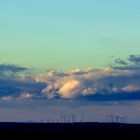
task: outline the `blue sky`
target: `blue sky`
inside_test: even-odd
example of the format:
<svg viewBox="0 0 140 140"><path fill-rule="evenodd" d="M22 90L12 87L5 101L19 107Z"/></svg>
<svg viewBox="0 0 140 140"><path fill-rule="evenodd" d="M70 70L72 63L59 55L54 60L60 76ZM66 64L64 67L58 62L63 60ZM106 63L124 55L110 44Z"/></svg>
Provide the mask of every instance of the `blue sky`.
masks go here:
<svg viewBox="0 0 140 140"><path fill-rule="evenodd" d="M0 34L1 40L0 44L1 48L0 49L1 63L6 63L24 65L30 67L34 67L44 69L70 69L88 67L102 67L106 66L113 61L111 57L113 55L114 57L127 58L131 54L139 54L139 49L140 41L139 43L140 28L139 30L140 19L139 17L140 13L139 6L140 2L137 0L123 0L125 1L117 0L69 0L28 0L20 1L16 0L10 1L11 0L0 1L0 16L1 20L0 27L1 32Z"/></svg>

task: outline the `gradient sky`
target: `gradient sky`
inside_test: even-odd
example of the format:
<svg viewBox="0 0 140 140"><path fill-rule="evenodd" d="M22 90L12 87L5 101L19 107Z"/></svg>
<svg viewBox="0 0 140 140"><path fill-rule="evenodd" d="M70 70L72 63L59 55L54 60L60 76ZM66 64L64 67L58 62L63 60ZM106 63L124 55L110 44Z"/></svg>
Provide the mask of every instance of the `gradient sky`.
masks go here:
<svg viewBox="0 0 140 140"><path fill-rule="evenodd" d="M140 38L140 0L0 0L0 121L24 121L30 119L45 120L50 119L53 121L60 120L61 115L75 114L78 118L81 114L85 115L84 121L106 121L106 115L111 115L128 116L128 123L140 123Z"/></svg>
<svg viewBox="0 0 140 140"><path fill-rule="evenodd" d="M98 67L106 66L111 63L114 58L121 58L125 59L131 54L139 54L140 50L140 43L139 39L140 33L140 7L139 9L140 1L138 0L11 0L1 0L0 3L0 63L16 64L31 67L53 69L71 69L76 68L89 67L93 66ZM110 56L115 56L113 58Z"/></svg>

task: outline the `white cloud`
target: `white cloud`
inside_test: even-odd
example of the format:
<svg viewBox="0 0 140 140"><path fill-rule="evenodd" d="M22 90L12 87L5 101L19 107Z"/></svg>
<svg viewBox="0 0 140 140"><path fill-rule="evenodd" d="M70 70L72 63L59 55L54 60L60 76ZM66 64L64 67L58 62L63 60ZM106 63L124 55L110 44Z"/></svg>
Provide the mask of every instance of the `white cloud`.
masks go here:
<svg viewBox="0 0 140 140"><path fill-rule="evenodd" d="M20 94L19 98L22 99L28 99L32 98L33 95L30 93L24 93Z"/></svg>
<svg viewBox="0 0 140 140"><path fill-rule="evenodd" d="M98 92L98 88L96 87L89 87L85 88L82 92L83 96L90 95L92 95Z"/></svg>
<svg viewBox="0 0 140 140"><path fill-rule="evenodd" d="M140 86L132 85L128 85L124 87L123 86L122 91L127 92L135 92L140 91Z"/></svg>
<svg viewBox="0 0 140 140"><path fill-rule="evenodd" d="M1 100L6 102L10 102L12 99L12 97L10 96L5 96L1 97Z"/></svg>
<svg viewBox="0 0 140 140"><path fill-rule="evenodd" d="M139 88L133 87L127 87L128 84L131 84L131 82L135 83L135 75L138 74L136 71L130 70L120 70L109 68L95 69L97 68L87 68L89 69L82 70L78 69L74 70L60 71L61 72L53 71L49 71L45 73L40 73L35 75L34 78L36 82L42 83L46 83L46 87L44 89L43 88L41 93L50 99L53 98L60 96L58 97L63 98L75 98L81 96L93 95L99 93L97 94L117 93L121 91L128 92L131 90L132 91L140 90ZM132 80L129 81L128 78Z"/></svg>
<svg viewBox="0 0 140 140"><path fill-rule="evenodd" d="M47 84L46 88L42 89L41 93L47 97L49 99L51 99L57 96L57 91L59 88L57 83L51 83L51 82Z"/></svg>
<svg viewBox="0 0 140 140"><path fill-rule="evenodd" d="M81 87L80 81L73 79L75 80L71 80L65 83L59 91L62 98L73 98L79 95L77 94L80 93L79 88L80 90L80 85Z"/></svg>

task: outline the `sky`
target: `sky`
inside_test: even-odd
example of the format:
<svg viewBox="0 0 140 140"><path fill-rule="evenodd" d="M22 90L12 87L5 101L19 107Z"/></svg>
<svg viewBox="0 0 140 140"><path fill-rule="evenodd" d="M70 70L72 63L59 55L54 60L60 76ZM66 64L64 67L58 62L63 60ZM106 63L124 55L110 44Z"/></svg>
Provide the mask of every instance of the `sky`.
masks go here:
<svg viewBox="0 0 140 140"><path fill-rule="evenodd" d="M26 0L22 1L16 0L0 0L0 20L1 18L0 27L1 32L0 35L1 40L0 43L0 62L4 63L20 65L41 69L55 69L59 70L68 69L82 68L89 67L104 67L113 62L113 60L118 57L125 59L131 54L139 54L139 47L140 43L139 39L140 33L140 27L139 29L140 19L139 0L95 0ZM115 58L112 58L113 55Z"/></svg>
<svg viewBox="0 0 140 140"><path fill-rule="evenodd" d="M140 17L139 0L52 0L1 0L0 3L0 121L27 121L29 118L35 121L54 119L50 121L62 121L61 116L77 115L79 121L81 115L84 114L84 121L106 121L106 116L118 116L128 118L128 123L140 123L140 55L140 43L139 39L140 33Z"/></svg>

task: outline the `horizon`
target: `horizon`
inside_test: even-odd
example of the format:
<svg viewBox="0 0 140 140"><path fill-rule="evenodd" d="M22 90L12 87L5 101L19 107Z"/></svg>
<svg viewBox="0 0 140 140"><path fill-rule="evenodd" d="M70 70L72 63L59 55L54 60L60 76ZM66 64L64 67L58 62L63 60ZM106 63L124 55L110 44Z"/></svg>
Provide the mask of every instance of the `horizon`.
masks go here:
<svg viewBox="0 0 140 140"><path fill-rule="evenodd" d="M47 119L51 118L56 119L61 115L72 114L79 116L86 113L85 121L105 121L106 116L112 114L120 116L128 116L128 123L140 123L140 43L139 39L140 33L140 16L140 0L129 0L125 1L119 0L53 0L26 0L22 1L16 0L6 0L0 2L0 32L0 53L0 121L22 121L28 118Z"/></svg>

